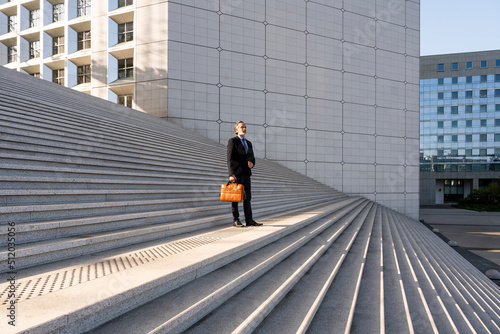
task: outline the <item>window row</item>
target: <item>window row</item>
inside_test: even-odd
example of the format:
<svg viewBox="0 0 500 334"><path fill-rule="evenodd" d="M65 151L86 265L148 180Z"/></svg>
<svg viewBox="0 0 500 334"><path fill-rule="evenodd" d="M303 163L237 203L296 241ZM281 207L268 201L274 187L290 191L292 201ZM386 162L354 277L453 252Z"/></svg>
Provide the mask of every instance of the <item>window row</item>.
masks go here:
<svg viewBox="0 0 500 334"><path fill-rule="evenodd" d="M456 99L460 98L459 97L459 91L454 91L448 93L449 92L438 92L437 95L437 100L441 100L445 99L445 93L447 98ZM470 90L466 91L460 92L465 94L460 94L462 98L468 99L472 99L474 94L474 90ZM484 89L477 91L480 93L478 94L479 98L487 98L488 96L488 89ZM500 97L500 89L494 89L494 97Z"/></svg>
<svg viewBox="0 0 500 334"><path fill-rule="evenodd" d="M91 83L91 65L83 65L77 67L77 84ZM64 69L57 69L52 71L52 82L64 86L65 82L64 79L65 73ZM34 73L33 76L38 77L41 75L38 73Z"/></svg>
<svg viewBox="0 0 500 334"><path fill-rule="evenodd" d="M77 33L77 51L83 50L91 48L91 31L83 31ZM52 38L52 55L61 54L65 52L65 36L57 36ZM29 59L39 58L41 54L41 45L40 41L33 41L29 43ZM17 45L7 47L7 63L18 62L18 49Z"/></svg>
<svg viewBox="0 0 500 334"><path fill-rule="evenodd" d="M477 154L473 154L473 149L457 150L459 149L453 149L449 150L437 150L437 157L452 156L463 156L467 157L478 156L488 156L488 149L480 149L475 153ZM495 149L493 155L498 156L500 156L500 149Z"/></svg>
<svg viewBox="0 0 500 334"><path fill-rule="evenodd" d="M478 76L480 84L481 83L487 83L488 81L488 75L480 75L481 76ZM465 83L473 83L473 76L465 76L467 77L462 77L460 78L465 78ZM452 77L451 80L451 84L458 84L459 82L459 77ZM446 80L444 79L450 79L448 78L438 78L438 85L444 85ZM494 79L494 82L500 82L500 74L495 74L495 75L491 77Z"/></svg>
<svg viewBox="0 0 500 334"><path fill-rule="evenodd" d="M133 58L129 58L125 59L119 59L117 63L118 63L118 79L133 78L134 75ZM82 65L77 67L77 84L91 83L91 65ZM64 79L65 73L64 69L56 69L52 71L52 82L59 84L64 86L65 82ZM40 73L31 74L36 77L40 77Z"/></svg>
<svg viewBox="0 0 500 334"><path fill-rule="evenodd" d="M488 124L488 121L494 121L494 126L496 127L500 127L500 119L489 120L487 119L480 119L479 122L480 127L486 127L491 124ZM468 119L470 120L465 120L465 128L469 128L473 127L473 120ZM437 128L440 129L444 129L445 121L437 121ZM454 120L455 121L449 121L452 129L453 128L458 128L458 121ZM446 127L449 128L450 128L450 127Z"/></svg>
<svg viewBox="0 0 500 334"><path fill-rule="evenodd" d="M474 140L476 141L483 142L487 142L490 136L488 134L484 134L474 135L469 134L467 135L460 135L460 142L472 143L473 142L473 138L475 135L475 137L480 140ZM447 138L446 142L458 143L459 141L459 135L448 135L446 136L442 135L438 135L437 138L437 142L440 143L444 143L445 141L445 137ZM500 133L498 134L492 134L495 142L500 142Z"/></svg>
<svg viewBox="0 0 500 334"><path fill-rule="evenodd" d="M460 63L458 62L454 62L448 65L450 66L447 68L453 71L458 71L460 68ZM473 69L474 67L473 61L468 61L462 64L463 67L465 65L464 69ZM444 63L439 63L441 64L437 64L437 72L441 72L445 71L446 68ZM488 68L488 60L483 60L479 62L479 68ZM495 67L500 67L500 59L496 59L495 62Z"/></svg>
<svg viewBox="0 0 500 334"><path fill-rule="evenodd" d="M20 28L19 27L19 19L17 14L11 15L7 15L7 32L15 32L19 29L22 31L30 28L42 26L41 19L41 8L36 8L30 10L26 9L27 15L21 15L23 21ZM47 12L44 13L46 18L44 20L45 25L55 22L59 22L64 20L67 9L64 3L56 3L51 5L52 7L49 16L47 16ZM77 17L91 15L91 0L76 0L76 8L70 5L69 8L71 9L69 14L67 15ZM118 0L117 4L117 8L133 5L133 0Z"/></svg>
<svg viewBox="0 0 500 334"><path fill-rule="evenodd" d="M123 43L133 41L134 36L133 31L133 22L128 22L126 23L118 24L118 43ZM77 51L91 48L91 30L79 32L77 34ZM63 54L65 51L65 36L56 36L52 38L52 55ZM41 46L40 41L29 42L29 59L38 58L41 54L40 50ZM7 46L7 63L18 62L18 49L17 45Z"/></svg>
<svg viewBox="0 0 500 334"><path fill-rule="evenodd" d="M459 114L459 111L463 111L466 113L473 113L474 109L475 109L473 105L458 106L456 105L454 106L447 107L441 106L436 107L436 111L438 115L444 115L446 110L450 112L450 114ZM493 105L481 104L483 105L479 105L479 111L482 112L486 112L490 111L488 107ZM500 112L500 104L495 104L495 112Z"/></svg>
<svg viewBox="0 0 500 334"><path fill-rule="evenodd" d="M29 10L27 18L27 25L21 27L21 30L37 27L41 26L41 8ZM65 11L65 7L64 3L59 3L54 5L53 3L51 13L50 22L46 22L47 24L50 23L62 21L64 18ZM85 16L91 14L91 0L77 0L76 5L76 17ZM7 17L7 32L13 32L17 31L18 25L18 15L11 15Z"/></svg>
<svg viewBox="0 0 500 334"><path fill-rule="evenodd" d="M472 163L468 164L420 164L420 172L471 172L492 171L500 171L500 163L484 163L480 164L476 163Z"/></svg>

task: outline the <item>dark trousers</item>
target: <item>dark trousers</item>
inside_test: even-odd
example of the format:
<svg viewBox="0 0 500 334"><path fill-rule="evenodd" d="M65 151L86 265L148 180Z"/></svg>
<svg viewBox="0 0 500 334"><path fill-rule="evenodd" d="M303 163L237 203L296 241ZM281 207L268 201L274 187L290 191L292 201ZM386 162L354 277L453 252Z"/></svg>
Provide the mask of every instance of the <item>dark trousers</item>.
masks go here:
<svg viewBox="0 0 500 334"><path fill-rule="evenodd" d="M249 176L238 176L237 179L238 179L238 183L243 185L246 193L246 198L243 203L244 213L245 217L245 221L248 222L252 220L253 219L251 205L251 181ZM232 209L233 219L235 220L239 219L239 217L238 202L232 202Z"/></svg>

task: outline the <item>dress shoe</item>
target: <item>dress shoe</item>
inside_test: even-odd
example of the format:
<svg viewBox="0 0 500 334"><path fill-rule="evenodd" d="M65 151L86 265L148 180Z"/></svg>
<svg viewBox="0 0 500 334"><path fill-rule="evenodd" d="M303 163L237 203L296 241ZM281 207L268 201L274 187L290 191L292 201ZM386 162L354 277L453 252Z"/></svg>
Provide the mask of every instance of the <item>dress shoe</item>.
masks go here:
<svg viewBox="0 0 500 334"><path fill-rule="evenodd" d="M260 223L255 222L257 221L252 220L247 222L246 221L246 226L261 226L264 224Z"/></svg>
<svg viewBox="0 0 500 334"><path fill-rule="evenodd" d="M233 225L235 227L242 227L246 226L244 225L237 219L238 220L234 220Z"/></svg>

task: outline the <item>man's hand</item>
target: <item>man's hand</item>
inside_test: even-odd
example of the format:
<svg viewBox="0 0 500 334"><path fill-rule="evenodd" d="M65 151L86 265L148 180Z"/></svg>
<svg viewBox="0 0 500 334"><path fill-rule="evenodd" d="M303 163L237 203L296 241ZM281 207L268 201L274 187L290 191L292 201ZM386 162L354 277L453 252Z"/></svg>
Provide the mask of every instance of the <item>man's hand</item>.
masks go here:
<svg viewBox="0 0 500 334"><path fill-rule="evenodd" d="M254 166L252 162L248 161L248 166L250 169L254 167L252 166Z"/></svg>
<svg viewBox="0 0 500 334"><path fill-rule="evenodd" d="M237 182L237 178L233 175L229 177L229 181L232 182L236 183Z"/></svg>

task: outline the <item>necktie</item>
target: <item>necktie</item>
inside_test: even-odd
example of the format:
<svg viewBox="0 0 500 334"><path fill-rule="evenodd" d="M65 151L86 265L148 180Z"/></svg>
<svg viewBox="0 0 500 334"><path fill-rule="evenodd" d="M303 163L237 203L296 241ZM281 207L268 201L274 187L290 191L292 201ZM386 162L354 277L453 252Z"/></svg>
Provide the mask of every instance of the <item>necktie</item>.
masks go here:
<svg viewBox="0 0 500 334"><path fill-rule="evenodd" d="M245 149L245 152L248 152L248 147L245 139L243 137L242 142Z"/></svg>

